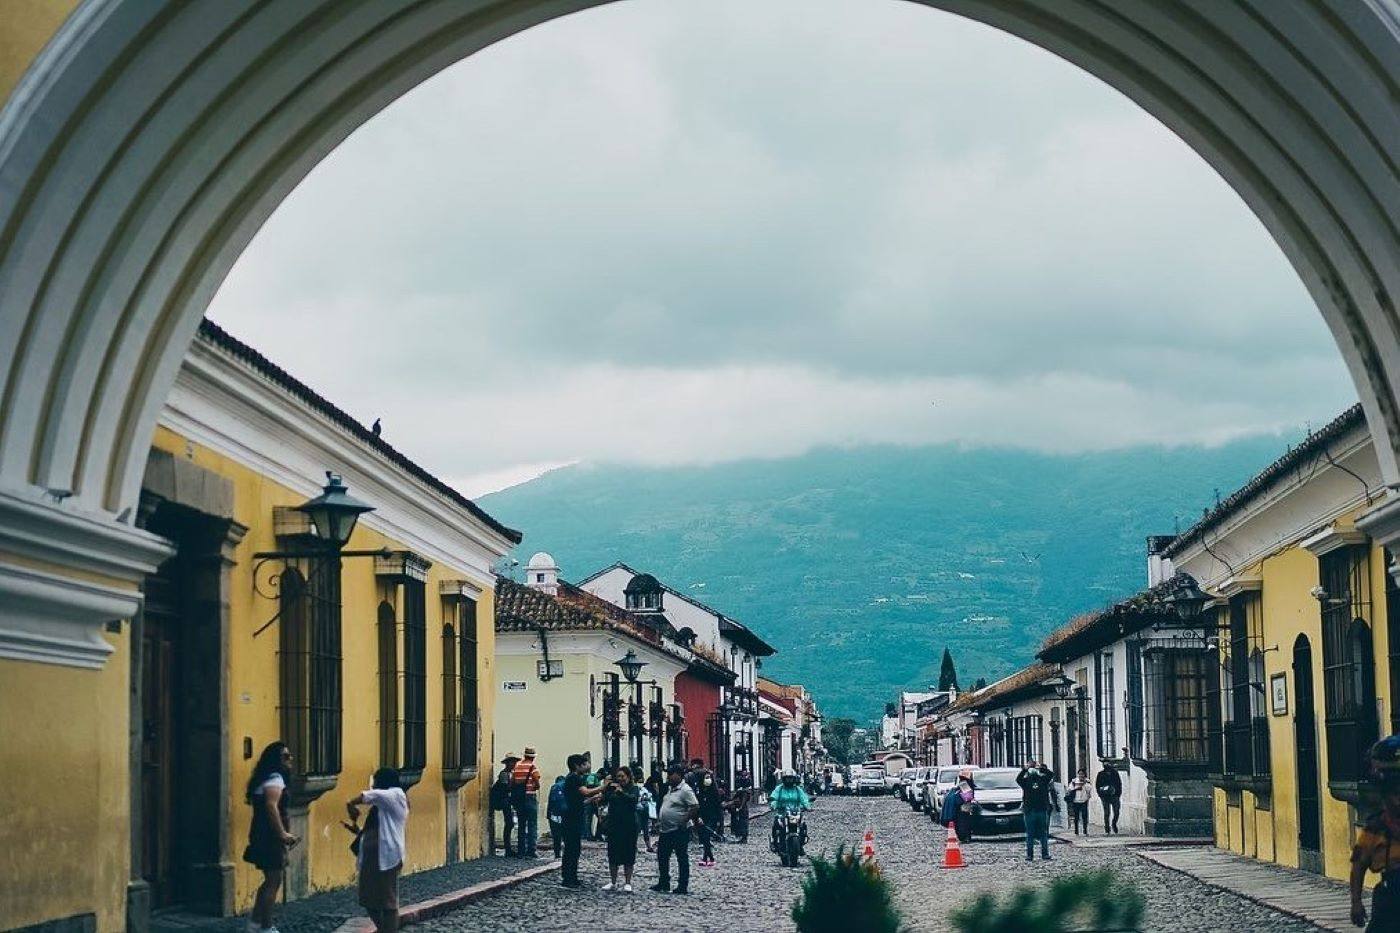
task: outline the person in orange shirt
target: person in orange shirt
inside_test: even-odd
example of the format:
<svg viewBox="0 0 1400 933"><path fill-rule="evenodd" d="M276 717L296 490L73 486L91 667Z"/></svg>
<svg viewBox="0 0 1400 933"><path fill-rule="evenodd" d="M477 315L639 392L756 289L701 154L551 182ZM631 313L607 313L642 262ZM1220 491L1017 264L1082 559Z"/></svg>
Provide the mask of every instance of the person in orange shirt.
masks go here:
<svg viewBox="0 0 1400 933"><path fill-rule="evenodd" d="M1382 799L1382 810L1366 822L1353 849L1349 885L1351 900L1351 920L1357 926L1365 926L1368 931L1400 931L1400 734L1382 740L1372 747L1370 755L1373 778L1379 783ZM1364 879L1368 871L1379 873L1382 877L1373 892L1372 907L1369 923L1363 900Z"/></svg>
<svg viewBox="0 0 1400 933"><path fill-rule="evenodd" d="M538 793L542 777L535 763L536 749L531 746L525 746L521 760L515 764L510 781L510 794L511 804L516 816L518 840L517 854L522 858L537 858L536 848L538 829Z"/></svg>

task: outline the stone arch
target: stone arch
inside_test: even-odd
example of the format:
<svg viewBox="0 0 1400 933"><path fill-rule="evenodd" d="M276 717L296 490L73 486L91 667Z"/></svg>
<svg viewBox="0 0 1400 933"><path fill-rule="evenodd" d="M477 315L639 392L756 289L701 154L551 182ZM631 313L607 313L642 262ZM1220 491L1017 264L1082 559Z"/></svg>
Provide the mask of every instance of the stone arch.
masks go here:
<svg viewBox="0 0 1400 933"><path fill-rule="evenodd" d="M131 517L155 421L206 304L259 226L314 165L363 122L429 76L497 40L608 0L312 0L295 3L84 0L31 65L0 112L0 372L0 541L13 553L20 537L48 539L45 561L129 579L155 561L154 544L132 529ZM1173 129L1232 185L1279 243L1316 301L1357 384L1387 481L1400 481L1400 325L1393 302L1400 276L1400 185L1397 181L1397 87L1400 83L1400 15L1390 0L1229 1L1169 0L921 0L928 5L991 24L1061 56L1121 91Z"/></svg>

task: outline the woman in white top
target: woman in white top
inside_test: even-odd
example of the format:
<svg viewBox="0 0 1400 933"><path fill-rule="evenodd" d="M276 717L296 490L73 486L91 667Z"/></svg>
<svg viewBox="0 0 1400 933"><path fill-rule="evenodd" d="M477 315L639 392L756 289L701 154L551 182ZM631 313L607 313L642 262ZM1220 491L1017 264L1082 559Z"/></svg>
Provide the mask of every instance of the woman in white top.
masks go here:
<svg viewBox="0 0 1400 933"><path fill-rule="evenodd" d="M1081 834L1081 827L1084 835L1089 835L1089 816L1088 811L1089 803L1092 793L1092 786L1084 769L1080 769L1077 775L1070 783L1068 787L1068 801L1070 805L1070 813L1075 835Z"/></svg>
<svg viewBox="0 0 1400 933"><path fill-rule="evenodd" d="M248 844L242 858L262 871L265 878L257 891L247 925L249 933L276 933L273 914L287 859L287 849L298 841L287 829L289 822L286 789L293 761L289 748L283 742L272 742L262 751L247 785L246 796L252 810Z"/></svg>
<svg viewBox="0 0 1400 933"><path fill-rule="evenodd" d="M366 805L372 808L358 839L357 857L359 902L381 933L394 933L399 927L397 880L403 864L404 838L409 806L397 769L382 768L373 773L372 788L358 795L346 804L352 823L358 822L359 806Z"/></svg>

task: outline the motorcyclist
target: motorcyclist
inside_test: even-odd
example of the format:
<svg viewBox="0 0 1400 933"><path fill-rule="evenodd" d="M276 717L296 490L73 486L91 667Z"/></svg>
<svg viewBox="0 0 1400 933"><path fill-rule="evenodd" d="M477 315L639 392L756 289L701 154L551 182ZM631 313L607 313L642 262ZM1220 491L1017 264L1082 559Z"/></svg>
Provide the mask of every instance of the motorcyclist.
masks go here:
<svg viewBox="0 0 1400 933"><path fill-rule="evenodd" d="M795 772L789 768L783 772L779 785L775 787L769 798L769 803L774 814L771 835L772 844L776 849L782 820L787 810L812 810L812 800L801 786Z"/></svg>

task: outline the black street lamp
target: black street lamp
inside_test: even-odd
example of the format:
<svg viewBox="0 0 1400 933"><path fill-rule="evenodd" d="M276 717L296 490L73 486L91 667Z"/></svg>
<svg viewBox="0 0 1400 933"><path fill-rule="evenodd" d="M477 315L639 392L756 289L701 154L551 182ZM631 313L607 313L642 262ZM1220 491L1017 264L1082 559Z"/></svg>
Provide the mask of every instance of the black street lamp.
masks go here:
<svg viewBox="0 0 1400 933"><path fill-rule="evenodd" d="M1181 583L1171 593L1162 600L1176 615L1181 622L1188 623L1194 622L1201 614L1211 597L1200 589L1191 576L1183 574Z"/></svg>
<svg viewBox="0 0 1400 933"><path fill-rule="evenodd" d="M349 540L360 515L375 510L371 506L351 496L339 475L331 471L326 471L327 482L320 495L294 508L308 516L322 542L330 549L341 551Z"/></svg>
<svg viewBox="0 0 1400 933"><path fill-rule="evenodd" d="M643 668L649 663L637 657L634 650L629 648L625 656L614 663L620 668L627 682L631 684L636 684Z"/></svg>

